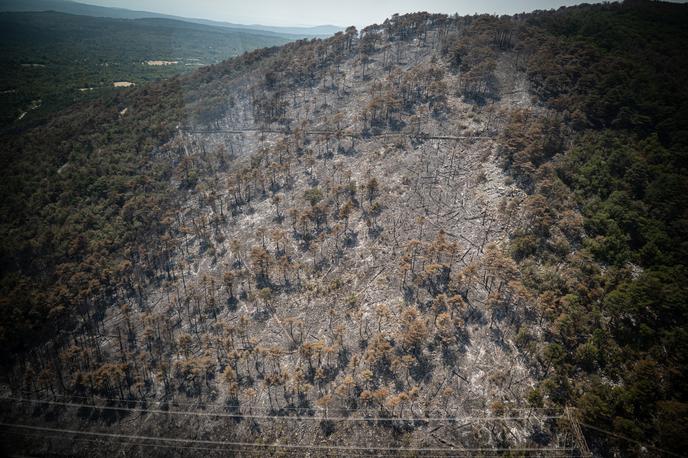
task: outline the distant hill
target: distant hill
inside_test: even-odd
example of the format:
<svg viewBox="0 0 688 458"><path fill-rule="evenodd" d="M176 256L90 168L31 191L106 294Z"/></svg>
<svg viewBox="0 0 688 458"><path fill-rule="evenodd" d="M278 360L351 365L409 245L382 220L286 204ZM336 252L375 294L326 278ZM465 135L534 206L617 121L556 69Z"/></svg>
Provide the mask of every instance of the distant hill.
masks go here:
<svg viewBox="0 0 688 458"><path fill-rule="evenodd" d="M218 26L222 26L231 28L253 30L264 32L276 33L282 35L292 35L312 37L327 37L343 30L343 28L333 25L324 25L309 27L289 27L267 26L256 24L247 25L190 18L184 18L184 20L197 23Z"/></svg>
<svg viewBox="0 0 688 458"><path fill-rule="evenodd" d="M0 65L3 70L0 76L0 113L3 125L14 124L17 120L28 122L57 109L112 88L113 82L124 81L137 84L185 72L203 65L211 64L253 49L284 44L290 40L283 36L246 30L238 30L160 18L122 19L83 16L54 12L21 12L17 13L0 13Z"/></svg>
<svg viewBox="0 0 688 458"><path fill-rule="evenodd" d="M188 18L151 12L98 6L75 2L67 0L0 0L0 11L23 12L53 11L79 15L125 19L160 18L179 20L201 24L247 30L267 32L283 35L295 35L301 38L305 37L330 36L343 28L332 25L325 25L310 27L280 27L257 25L246 25L195 18Z"/></svg>

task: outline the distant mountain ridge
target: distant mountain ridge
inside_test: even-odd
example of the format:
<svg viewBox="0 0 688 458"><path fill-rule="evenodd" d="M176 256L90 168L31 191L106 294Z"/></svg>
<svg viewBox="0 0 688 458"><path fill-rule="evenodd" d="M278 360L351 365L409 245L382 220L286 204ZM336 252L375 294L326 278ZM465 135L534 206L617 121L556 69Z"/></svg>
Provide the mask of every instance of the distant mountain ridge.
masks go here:
<svg viewBox="0 0 688 458"><path fill-rule="evenodd" d="M95 97L108 91L114 82L119 81L139 84L191 71L200 66L216 63L255 49L282 45L299 37L252 30L234 29L157 17L132 19L86 16L52 11L36 12L0 12L0 66L3 70L0 74L0 129L16 122L31 122L42 118L77 101Z"/></svg>
<svg viewBox="0 0 688 458"><path fill-rule="evenodd" d="M154 18L171 19L207 25L244 30L248 32L253 31L263 34L267 33L276 34L290 38L319 37L328 36L342 30L342 27L331 25L324 25L309 27L289 27L267 26L256 24L249 25L210 20L198 18L190 18L145 11L131 10L122 8L106 7L76 2L68 0L0 0L0 12L26 12L51 11L88 16L124 19L135 19Z"/></svg>

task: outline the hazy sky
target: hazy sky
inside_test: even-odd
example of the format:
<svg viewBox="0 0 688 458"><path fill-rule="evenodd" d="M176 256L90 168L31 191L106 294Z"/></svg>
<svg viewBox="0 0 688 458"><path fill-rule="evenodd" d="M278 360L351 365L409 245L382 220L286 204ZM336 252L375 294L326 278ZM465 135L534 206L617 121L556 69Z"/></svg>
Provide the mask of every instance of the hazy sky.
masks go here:
<svg viewBox="0 0 688 458"><path fill-rule="evenodd" d="M149 11L182 16L248 24L257 23L265 25L298 26L331 24L341 26L355 25L359 27L375 23L380 23L393 14L423 11L438 13L448 13L471 14L476 13L509 14L540 9L550 9L565 5L572 5L585 2L582 0L409 0L301 0L297 1L277 0L76 0L85 3ZM587 3L595 3L595 0L587 0Z"/></svg>

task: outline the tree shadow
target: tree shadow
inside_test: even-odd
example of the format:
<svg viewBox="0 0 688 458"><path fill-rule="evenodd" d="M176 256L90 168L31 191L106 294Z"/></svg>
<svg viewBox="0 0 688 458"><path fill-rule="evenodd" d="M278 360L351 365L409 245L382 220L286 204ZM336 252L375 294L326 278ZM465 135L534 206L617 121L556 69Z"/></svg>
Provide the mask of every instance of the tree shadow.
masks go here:
<svg viewBox="0 0 688 458"><path fill-rule="evenodd" d="M416 382L421 383L429 383L432 378L432 374L434 366L428 357L418 351L418 354L413 355L416 357L416 362L409 369L409 374Z"/></svg>
<svg viewBox="0 0 688 458"><path fill-rule="evenodd" d="M345 236L343 239L343 246L347 248L352 248L358 245L358 236L357 232L349 231Z"/></svg>
<svg viewBox="0 0 688 458"><path fill-rule="evenodd" d="M464 313L464 323L467 325L471 324L475 324L483 326L488 324L485 314L483 311L475 307L471 307L467 312L467 317Z"/></svg>
<svg viewBox="0 0 688 458"><path fill-rule="evenodd" d="M231 296L226 300L227 307L230 312L233 312L237 310L238 306L238 300L235 296Z"/></svg>
<svg viewBox="0 0 688 458"><path fill-rule="evenodd" d="M378 225L372 225L368 230L368 236L369 238L374 240L378 238L382 233L384 229L382 226Z"/></svg>
<svg viewBox="0 0 688 458"><path fill-rule="evenodd" d="M490 339L500 348L506 353L511 353L512 349L506 342L504 339L504 335L502 331L499 327L493 326L489 331Z"/></svg>

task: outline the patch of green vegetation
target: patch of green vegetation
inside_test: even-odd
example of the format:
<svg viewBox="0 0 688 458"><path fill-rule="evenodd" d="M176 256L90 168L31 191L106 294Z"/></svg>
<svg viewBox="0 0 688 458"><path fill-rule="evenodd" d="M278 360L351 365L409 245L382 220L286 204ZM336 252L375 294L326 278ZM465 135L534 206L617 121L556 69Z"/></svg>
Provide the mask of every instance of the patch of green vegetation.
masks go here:
<svg viewBox="0 0 688 458"><path fill-rule="evenodd" d="M627 2L623 4L578 7L533 15L523 33L525 47L534 51L527 63L528 76L541 103L553 110L547 120L515 112L505 135L502 156L508 169L532 196L528 197L530 225L513 240L512 253L552 325L547 329L547 346L542 356L552 369L540 388L556 403L578 405L585 421L602 429L682 454L686 449L685 421L688 408L688 337L686 325L688 318L688 169L688 90L685 84L688 62L683 51L688 45L688 8L665 3ZM605 452L616 449L627 455L634 453L634 444L586 430L593 444ZM570 218L573 210L580 210L584 218L581 225ZM568 250L558 252L556 238L564 239ZM570 146L561 141L563 129L569 132ZM552 122L562 128L551 129Z"/></svg>
<svg viewBox="0 0 688 458"><path fill-rule="evenodd" d="M0 128L17 127L35 123L74 103L108 95L124 89L113 87L113 82L126 81L139 85L195 70L202 65L212 64L253 49L284 44L289 40L280 36L208 26L164 19L118 19L81 16L50 12L33 13L0 13L0 69ZM147 61L177 62L169 65L148 65Z"/></svg>

